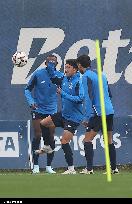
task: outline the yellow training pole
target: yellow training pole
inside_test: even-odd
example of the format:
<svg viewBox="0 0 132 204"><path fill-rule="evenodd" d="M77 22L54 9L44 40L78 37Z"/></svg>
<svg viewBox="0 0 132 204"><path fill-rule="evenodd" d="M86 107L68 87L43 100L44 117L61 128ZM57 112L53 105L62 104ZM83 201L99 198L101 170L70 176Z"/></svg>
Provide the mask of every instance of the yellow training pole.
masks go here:
<svg viewBox="0 0 132 204"><path fill-rule="evenodd" d="M111 182L112 178L111 177L110 160L109 154L108 139L107 131L106 116L105 108L104 99L104 93L103 88L102 75L101 60L100 53L99 40L96 40L96 51L97 63L98 79L99 84L100 100L101 107L102 119L103 133L105 149L105 153L106 165L107 177L107 181L110 182Z"/></svg>

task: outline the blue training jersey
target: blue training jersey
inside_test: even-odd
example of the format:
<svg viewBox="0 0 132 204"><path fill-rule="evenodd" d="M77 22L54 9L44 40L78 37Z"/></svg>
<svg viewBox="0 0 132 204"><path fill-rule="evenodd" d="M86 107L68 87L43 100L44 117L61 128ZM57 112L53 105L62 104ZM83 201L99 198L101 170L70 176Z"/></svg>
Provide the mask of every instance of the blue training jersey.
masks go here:
<svg viewBox="0 0 132 204"><path fill-rule="evenodd" d="M57 86L51 82L49 75L47 71L47 68L40 68L33 73L25 89L25 94L27 101L30 107L32 104L36 104L38 108L33 111L44 114L53 114L57 112L57 96L56 89L57 91ZM55 70L56 75L58 76L62 76L62 73L58 71Z"/></svg>
<svg viewBox="0 0 132 204"><path fill-rule="evenodd" d="M100 95L99 92L98 77L97 70L93 70L88 68L84 74L83 73L82 79L84 88L85 102L85 111L86 113L85 118L89 119L93 114L95 114L99 116L101 115ZM111 95L107 80L105 75L103 73L102 75L103 85L104 95L104 99L106 115L114 114L114 111L113 106L111 100Z"/></svg>
<svg viewBox="0 0 132 204"><path fill-rule="evenodd" d="M83 104L82 104L84 97L84 92L82 84L82 82L78 73L73 76L69 78L65 76L62 81L62 86L61 84L62 90L62 113L63 117L67 119L68 120L72 120L72 121L80 123L82 121L83 117Z"/></svg>
<svg viewBox="0 0 132 204"><path fill-rule="evenodd" d="M48 71L52 81L54 83L61 86L62 92L61 90L62 106L62 115L65 119L70 120L74 122L80 123L83 119L83 108L84 92L83 88L82 81L80 78L80 73L77 72L76 74L70 77L65 76L61 77L62 78L56 76L56 74L53 70L52 68L48 67Z"/></svg>

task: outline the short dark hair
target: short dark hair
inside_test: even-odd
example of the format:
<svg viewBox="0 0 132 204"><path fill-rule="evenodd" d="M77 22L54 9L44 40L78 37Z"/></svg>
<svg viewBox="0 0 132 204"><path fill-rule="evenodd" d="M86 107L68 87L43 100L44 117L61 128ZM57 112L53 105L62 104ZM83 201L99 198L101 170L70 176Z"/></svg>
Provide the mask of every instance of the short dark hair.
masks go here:
<svg viewBox="0 0 132 204"><path fill-rule="evenodd" d="M57 60L57 56L52 54L51 54L47 56L47 58L51 57L55 57Z"/></svg>
<svg viewBox="0 0 132 204"><path fill-rule="evenodd" d="M76 59L67 59L66 62L66 64L68 64L72 66L76 69L78 70L77 61Z"/></svg>
<svg viewBox="0 0 132 204"><path fill-rule="evenodd" d="M82 55L77 58L77 63L81 64L82 67L86 68L91 66L91 61L89 56L87 55Z"/></svg>
<svg viewBox="0 0 132 204"><path fill-rule="evenodd" d="M57 60L57 56L56 56L52 54L51 54L47 56L45 64L48 63L48 58L54 58L52 57L56 58L56 66L58 64Z"/></svg>

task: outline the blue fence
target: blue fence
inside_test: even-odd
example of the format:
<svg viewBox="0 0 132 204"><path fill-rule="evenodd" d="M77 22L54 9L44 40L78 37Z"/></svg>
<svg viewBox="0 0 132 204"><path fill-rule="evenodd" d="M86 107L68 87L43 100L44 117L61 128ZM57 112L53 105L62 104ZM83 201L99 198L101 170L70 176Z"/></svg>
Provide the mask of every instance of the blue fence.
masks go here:
<svg viewBox="0 0 132 204"><path fill-rule="evenodd" d="M0 169L30 169L32 166L32 155L31 148L32 134L30 134L31 130L30 121L0 121ZM117 164L132 164L132 159L131 155L132 149L132 125L131 127L132 121L132 116L124 118L115 118L114 122L115 126L113 134L113 141L115 145L117 153ZM73 138L73 141L71 142L71 146L73 150L74 158L74 163L77 167L81 166L85 166L85 162L84 151L83 141L85 130L81 125L77 131ZM104 148L103 138L102 134L98 134L93 140L94 154L94 166L100 166L105 165L105 161ZM57 127L55 135L56 146L55 151L55 156L53 162L53 167L65 167L66 163L64 157L63 152L61 148L60 138L64 129L58 128ZM40 156L39 161L40 168L45 168L46 164L46 154ZM43 146L43 138L41 141L41 146Z"/></svg>
<svg viewBox="0 0 132 204"><path fill-rule="evenodd" d="M28 130L27 121L0 121L0 169L25 169L29 168L29 149L28 134Z"/></svg>
<svg viewBox="0 0 132 204"><path fill-rule="evenodd" d="M118 165L127 164L132 164L132 158L131 154L132 150L132 122L132 117L125 117L123 118L115 118L114 122L113 141L115 145L117 153L117 163ZM80 126L71 143L72 149L73 149L74 161L75 166L85 166L86 164L84 154L83 137L84 139L85 129L81 126ZM93 141L94 155L94 165L96 166L100 166L105 165L105 159L104 146L103 137L101 133L95 137ZM65 161L63 151L61 148L60 139L63 129L58 128L57 127L55 136L56 142L56 151L55 156L53 162L53 166L56 167L63 167L67 166L66 162ZM44 155L40 156L40 167L43 168L46 166L46 157L47 156Z"/></svg>

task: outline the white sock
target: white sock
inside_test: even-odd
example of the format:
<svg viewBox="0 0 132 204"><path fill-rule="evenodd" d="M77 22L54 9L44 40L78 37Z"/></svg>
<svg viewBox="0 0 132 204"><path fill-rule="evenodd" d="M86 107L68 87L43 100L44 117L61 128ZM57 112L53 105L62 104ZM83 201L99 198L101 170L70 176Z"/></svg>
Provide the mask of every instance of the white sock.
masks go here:
<svg viewBox="0 0 132 204"><path fill-rule="evenodd" d="M47 169L48 167L48 169L52 167L50 166L46 166Z"/></svg>
<svg viewBox="0 0 132 204"><path fill-rule="evenodd" d="M34 169L39 169L39 165L34 165Z"/></svg>
<svg viewBox="0 0 132 204"><path fill-rule="evenodd" d="M74 171L74 166L68 166L68 169Z"/></svg>

